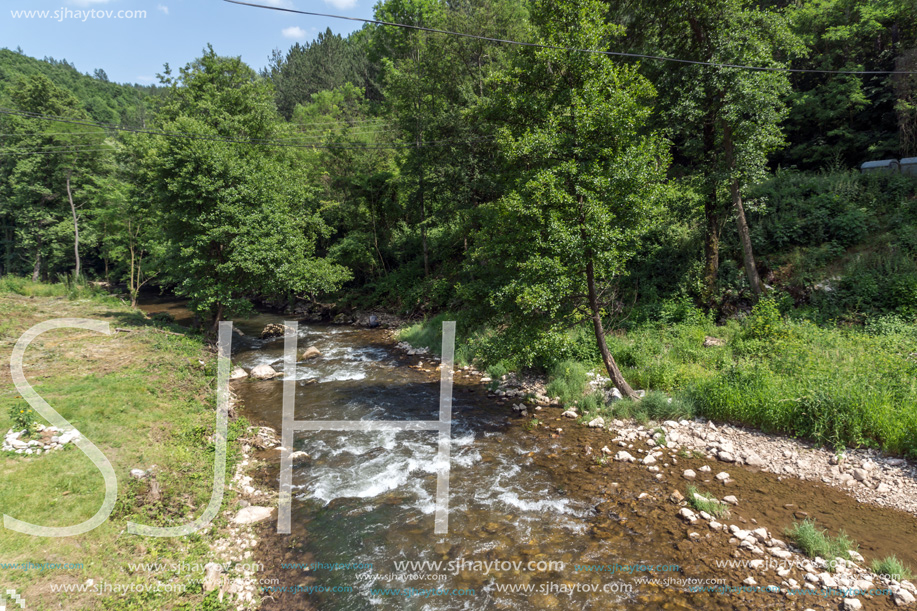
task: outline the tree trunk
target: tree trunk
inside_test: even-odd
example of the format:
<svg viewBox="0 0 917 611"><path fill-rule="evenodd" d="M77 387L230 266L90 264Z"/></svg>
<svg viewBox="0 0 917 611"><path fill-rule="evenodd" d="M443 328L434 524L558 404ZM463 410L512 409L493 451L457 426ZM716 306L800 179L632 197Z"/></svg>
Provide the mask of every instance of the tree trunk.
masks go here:
<svg viewBox="0 0 917 611"><path fill-rule="evenodd" d="M744 211L738 178L733 176L730 183L731 196L737 215L737 226L743 252L743 258L746 274L756 300L760 297L762 290L761 282L756 268L750 234ZM730 171L734 173L736 168L731 126L724 124L724 146L727 165Z"/></svg>
<svg viewBox="0 0 917 611"><path fill-rule="evenodd" d="M600 312L595 284L593 263L591 258L587 264L588 297L596 339L604 364L611 380L617 389L625 396L635 400L640 398L624 379L614 359L608 350Z"/></svg>
<svg viewBox="0 0 917 611"><path fill-rule="evenodd" d="M41 260L41 254L42 240L39 236L35 251L35 259L33 269L32 278L32 282L37 282L40 280Z"/></svg>
<svg viewBox="0 0 917 611"><path fill-rule="evenodd" d="M715 123L713 117L708 117L704 124L703 130L704 159L708 169L706 176L707 186L710 190L705 200L704 209L706 223L704 241L704 253L705 257L702 300L707 304L712 304L716 289L719 261L719 242L721 223L721 212L717 199L717 190L713 178L716 161L715 138Z"/></svg>
<svg viewBox="0 0 917 611"><path fill-rule="evenodd" d="M217 306L216 312L214 316L214 321L210 332L214 335L217 335L219 328L219 324L223 317L224 307L222 303L218 303Z"/></svg>
<svg viewBox="0 0 917 611"><path fill-rule="evenodd" d="M71 209L74 223L74 235L75 239L74 244L75 261L74 280L78 279L80 275L80 268L79 241L78 221L77 214L72 195L70 182L71 176L69 172L66 181L67 194Z"/></svg>

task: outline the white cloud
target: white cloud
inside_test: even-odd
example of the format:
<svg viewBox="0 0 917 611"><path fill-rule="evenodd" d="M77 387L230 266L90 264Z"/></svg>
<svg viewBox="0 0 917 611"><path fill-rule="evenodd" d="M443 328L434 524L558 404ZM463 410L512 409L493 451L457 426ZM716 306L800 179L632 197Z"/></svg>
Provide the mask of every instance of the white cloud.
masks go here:
<svg viewBox="0 0 917 611"><path fill-rule="evenodd" d="M306 32L301 27L297 26L293 26L282 29L282 35L287 38L298 40L302 40L306 38Z"/></svg>
<svg viewBox="0 0 917 611"><path fill-rule="evenodd" d="M169 7L161 4L158 4L156 9L162 12L166 15L170 14L169 13Z"/></svg>
<svg viewBox="0 0 917 611"><path fill-rule="evenodd" d="M329 4L339 9L350 9L355 7L357 3L357 0L324 0Z"/></svg>

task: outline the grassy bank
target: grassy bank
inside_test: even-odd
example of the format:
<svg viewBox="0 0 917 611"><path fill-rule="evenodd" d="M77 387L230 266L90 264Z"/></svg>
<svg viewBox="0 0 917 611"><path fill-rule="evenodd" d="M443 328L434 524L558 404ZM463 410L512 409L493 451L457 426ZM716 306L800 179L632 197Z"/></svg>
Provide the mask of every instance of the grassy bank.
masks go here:
<svg viewBox="0 0 917 611"><path fill-rule="evenodd" d="M76 569L0 568L0 587L17 589L31 609L221 609L211 595L205 600L200 582L207 559L208 541L226 522L221 512L207 532L176 538L142 537L126 533L127 521L165 526L183 523L201 514L211 495L213 446L209 439L215 425L215 361L200 338L154 332L148 320L119 300L86 287L38 284L15 279L0 280L0 362L7 363L18 336L36 323L55 318L88 318L137 331L108 335L74 329L49 331L33 341L25 356L25 374L37 392L108 457L118 477L118 501L108 521L84 535L60 538L37 538L0 528L0 563L59 563ZM41 456L0 453L0 512L35 524L61 526L77 524L91 517L100 508L104 494L101 474L83 453L71 445ZM8 366L0 367L0 428L4 434L12 425L11 416L30 410L14 388ZM231 424L227 474L231 474L238 455L235 439L246 424L240 420ZM134 469L152 470L158 489L149 479L137 480L128 475ZM135 563L161 563L168 565L155 571L130 569ZM82 592L58 592L59 587L86 585L91 578L93 585ZM120 593L141 586L153 587L154 591ZM233 501L232 492L227 491L224 507ZM35 413L37 423L48 424Z"/></svg>
<svg viewBox="0 0 917 611"><path fill-rule="evenodd" d="M570 403L579 403L587 418L596 415L636 416L641 419L670 418L694 414L809 439L834 447L872 446L897 454L917 457L917 334L917 326L892 316L872 318L863 326L823 326L782 313L774 301L765 300L746 317L718 327L700 312L685 306L677 317L640 323L608 336L609 347L633 387L666 393L652 393L640 405L620 400L606 406L603 395L585 395L589 372L604 374L593 339L587 331L572 332L557 345L556 358L520 354L520 347L494 352L500 337L485 330L476 330L468 320L463 331L460 313L457 350L465 361L475 360L496 375L514 368L514 363L530 362L549 376L548 392ZM403 330L399 338L439 350L438 328L447 314ZM718 345L705 346L706 337L716 338Z"/></svg>

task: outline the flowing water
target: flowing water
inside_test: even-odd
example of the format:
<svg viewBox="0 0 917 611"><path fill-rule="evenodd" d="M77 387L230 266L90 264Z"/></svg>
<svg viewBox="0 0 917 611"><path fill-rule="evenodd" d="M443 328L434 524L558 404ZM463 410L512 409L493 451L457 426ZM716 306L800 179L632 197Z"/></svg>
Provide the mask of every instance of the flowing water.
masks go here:
<svg viewBox="0 0 917 611"><path fill-rule="evenodd" d="M815 597L795 598L766 594L691 592L685 582L651 586L640 579L723 579L726 585L740 585L750 569L724 569L714 564L734 552L725 535L708 533L702 525L689 528L675 517L676 508L665 499L684 482L657 480L644 469L620 463L600 465L583 451L586 444L598 449L611 441L609 435L557 420L559 410L548 408L538 416L564 431L524 429L507 405L487 396L479 381L455 372L448 535L434 535L437 432L298 432L293 447L310 455L294 469L293 533L277 536L275 522L263 524L259 561L265 565L264 577L276 578L281 586L303 588L299 593L264 594L263 609L375 609L730 609L837 608L836 602ZM434 420L438 417L439 375L432 360L400 354L384 331L340 326L299 325L299 352L314 344L323 356L296 364L296 381L296 420ZM741 510L728 521L762 525L779 534L793 519L791 508L804 509L830 528L845 526L868 558L892 553L917 564L917 520L907 514L853 503L837 489L734 467L731 493L743 499ZM264 324L283 321L281 316L263 314L235 325L247 335L234 345L233 363L248 368L263 364L283 369L283 339L256 340ZM243 403L242 411L251 421L281 429L281 378L266 381L244 380L233 386ZM268 466L260 474L266 486L277 488L279 452L273 449L260 454ZM652 571L610 572L612 565L647 565ZM284 563L322 563L307 570L284 568ZM442 562L441 566L398 567L404 562ZM892 608L889 602L876 597L867 608ZM679 461L679 470L704 464L692 459ZM701 541L689 541L687 530L701 531ZM602 573L581 569L586 565L607 567ZM527 591L509 592L506 587L531 588ZM424 371L411 366L426 360Z"/></svg>

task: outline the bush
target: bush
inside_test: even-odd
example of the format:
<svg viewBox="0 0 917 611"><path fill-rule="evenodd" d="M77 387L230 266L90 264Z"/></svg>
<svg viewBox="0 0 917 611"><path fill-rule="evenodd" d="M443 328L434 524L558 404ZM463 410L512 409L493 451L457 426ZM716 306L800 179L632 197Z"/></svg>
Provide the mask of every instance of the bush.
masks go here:
<svg viewBox="0 0 917 611"><path fill-rule="evenodd" d="M589 369L582 363L572 360L565 360L555 366L551 371L546 390L549 397L559 397L564 404L571 404L579 402L583 397L589 381Z"/></svg>
<svg viewBox="0 0 917 611"><path fill-rule="evenodd" d="M871 570L878 575L886 575L897 581L906 580L910 580L914 578L914 574L909 566L904 565L896 556L892 555L881 559L874 559L871 563Z"/></svg>
<svg viewBox="0 0 917 611"><path fill-rule="evenodd" d="M26 430L26 434L31 433L35 424L35 412L29 405L24 402L20 403L16 402L9 409L9 415L12 425L12 429L18 431Z"/></svg>
<svg viewBox="0 0 917 611"><path fill-rule="evenodd" d="M786 529L786 535L798 545L806 555L813 558L820 557L828 562L829 571L834 572L836 567L835 558L850 559L850 551L856 548L856 544L841 530L835 538L828 536L826 529L818 530L814 521L806 519L801 523L794 522L793 527Z"/></svg>

